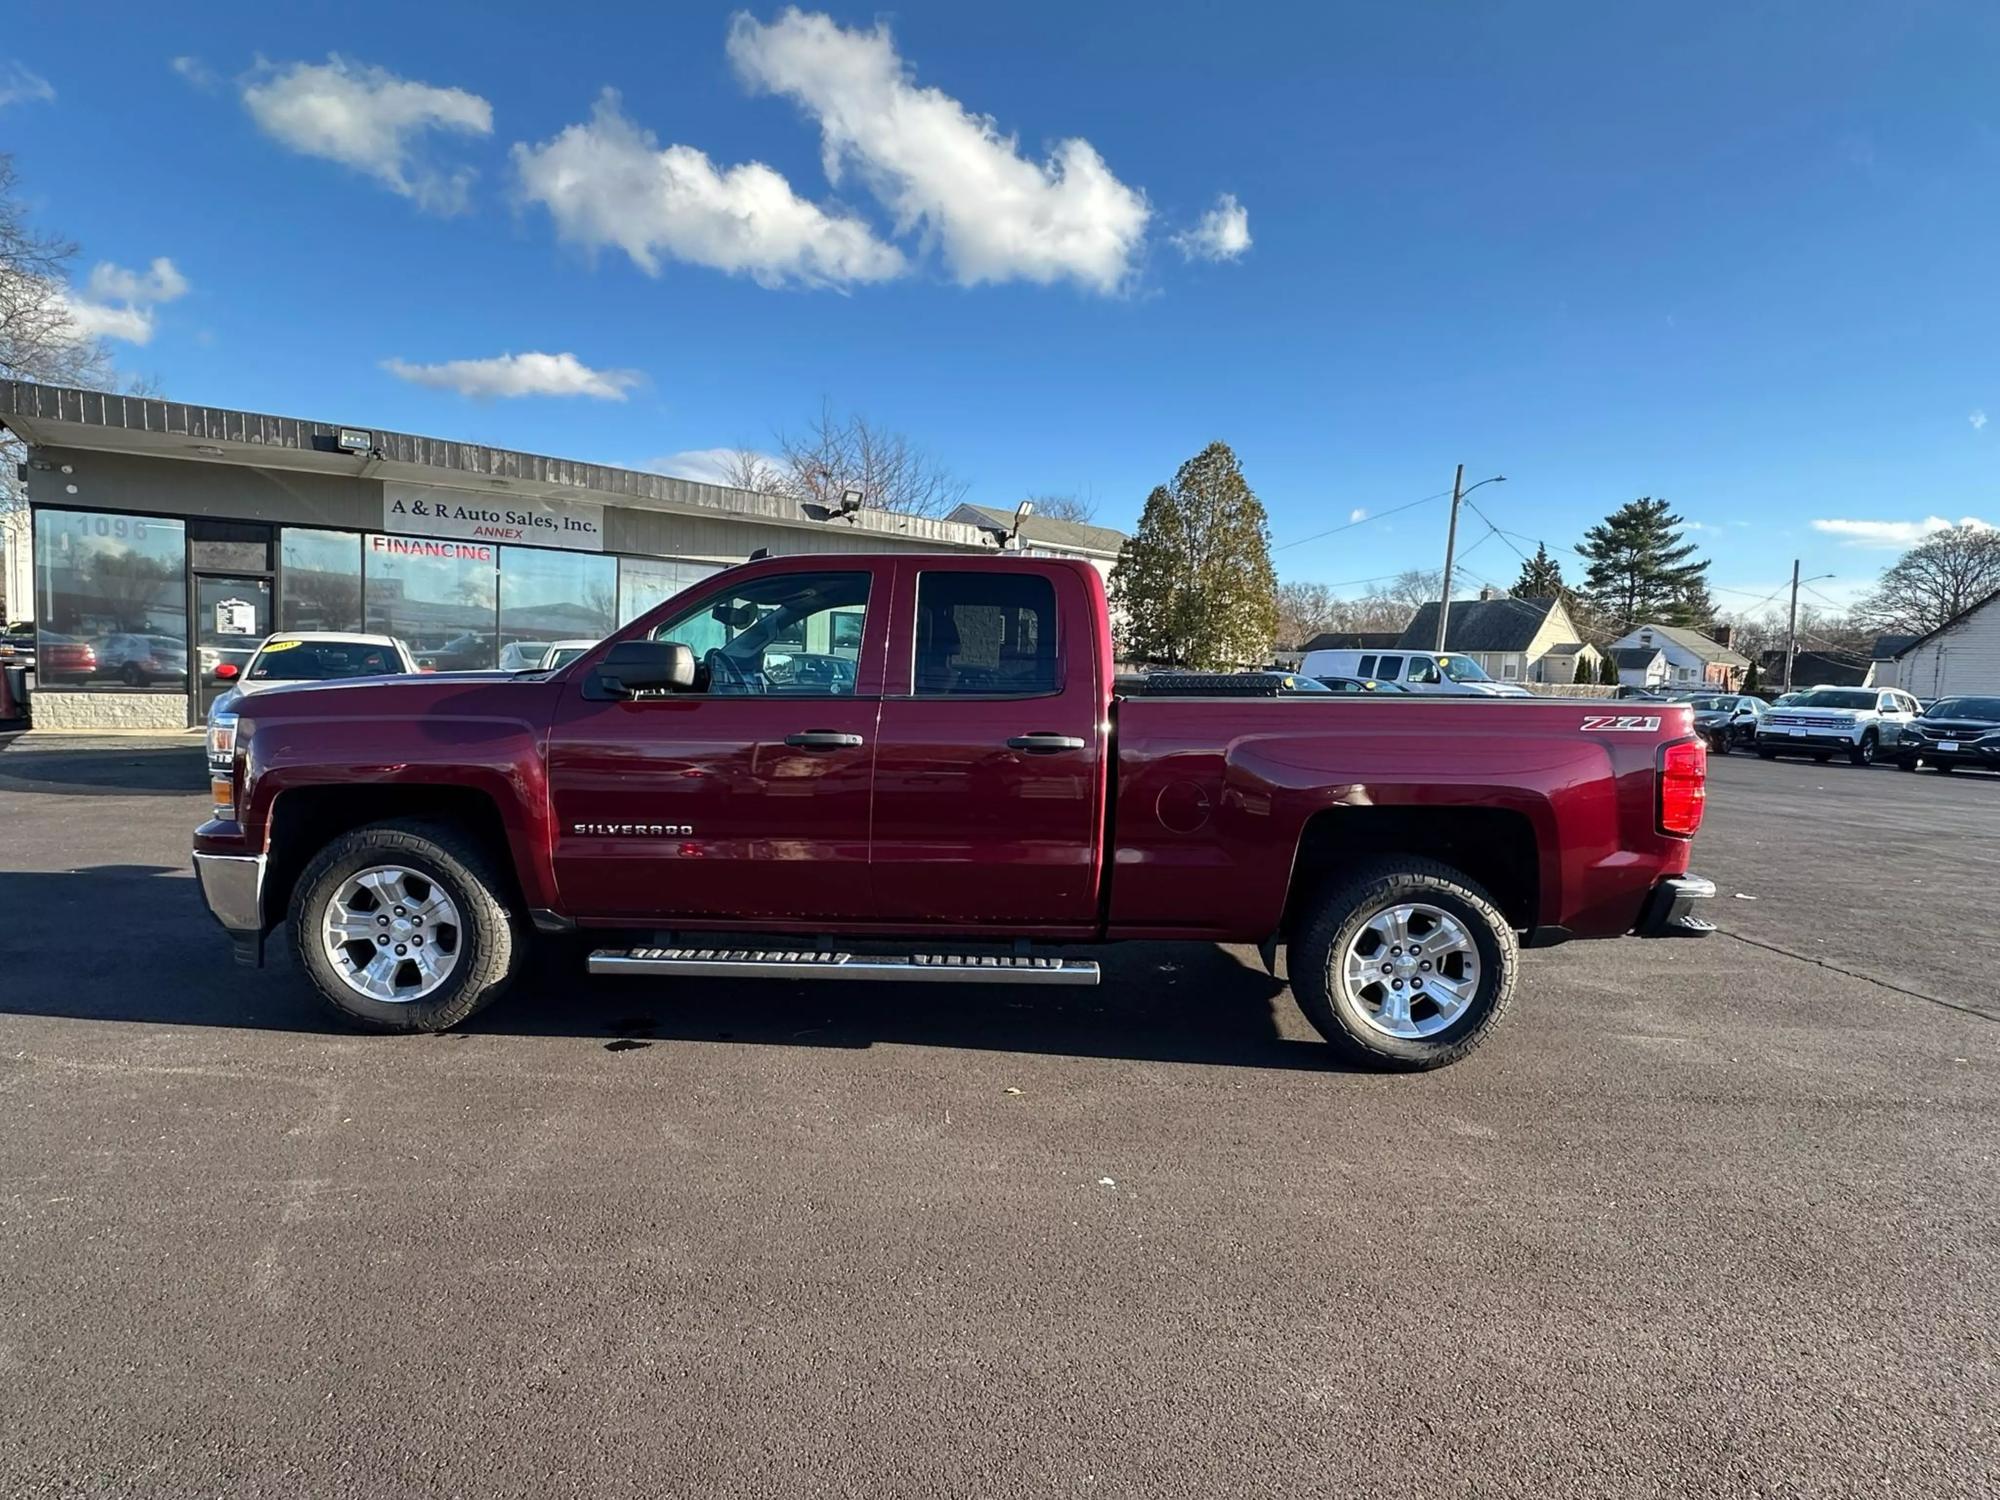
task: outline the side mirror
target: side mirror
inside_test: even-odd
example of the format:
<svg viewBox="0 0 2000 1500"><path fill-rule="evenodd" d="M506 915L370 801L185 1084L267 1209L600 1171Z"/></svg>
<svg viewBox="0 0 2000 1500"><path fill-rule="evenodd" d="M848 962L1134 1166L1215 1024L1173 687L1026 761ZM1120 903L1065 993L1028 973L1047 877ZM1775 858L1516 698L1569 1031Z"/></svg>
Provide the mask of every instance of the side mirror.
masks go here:
<svg viewBox="0 0 2000 1500"><path fill-rule="evenodd" d="M592 680L605 697L628 698L642 691L684 691L694 688L695 666L692 651L683 643L648 640L635 640L615 643L595 668Z"/></svg>

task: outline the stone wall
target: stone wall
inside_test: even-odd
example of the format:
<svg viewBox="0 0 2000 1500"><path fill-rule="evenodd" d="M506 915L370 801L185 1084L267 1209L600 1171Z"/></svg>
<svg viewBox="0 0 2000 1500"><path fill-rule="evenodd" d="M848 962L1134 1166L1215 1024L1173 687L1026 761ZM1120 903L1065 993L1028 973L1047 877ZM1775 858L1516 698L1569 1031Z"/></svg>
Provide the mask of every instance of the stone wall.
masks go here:
<svg viewBox="0 0 2000 1500"><path fill-rule="evenodd" d="M38 730L177 730L187 728L188 697L183 693L127 692L89 692L38 690L30 698L31 725Z"/></svg>

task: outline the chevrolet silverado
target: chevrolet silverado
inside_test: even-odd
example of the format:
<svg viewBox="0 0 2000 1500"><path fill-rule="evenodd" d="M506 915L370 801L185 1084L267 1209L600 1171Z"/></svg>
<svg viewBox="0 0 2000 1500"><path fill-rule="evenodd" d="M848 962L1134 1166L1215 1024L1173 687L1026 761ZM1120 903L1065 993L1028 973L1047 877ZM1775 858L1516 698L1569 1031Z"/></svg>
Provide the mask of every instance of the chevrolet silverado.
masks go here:
<svg viewBox="0 0 2000 1500"><path fill-rule="evenodd" d="M1433 1068L1471 1052L1510 1008L1521 947L1585 938L1700 935L1711 927L1693 912L1714 887L1687 870L1705 799L1706 756L1684 704L1294 694L1214 677L1120 684L1100 574L1083 562L1043 558L841 554L759 560L702 581L557 670L458 673L283 688L245 698L211 727L213 817L196 831L194 861L205 901L250 964L282 921L300 968L335 1010L375 1029L434 1032L459 1024L504 991L536 935L584 940L588 973L1017 984L1095 984L1099 969L1072 948L1129 939L1254 944L1274 973L1282 946L1295 999L1339 1051L1380 1067Z"/></svg>

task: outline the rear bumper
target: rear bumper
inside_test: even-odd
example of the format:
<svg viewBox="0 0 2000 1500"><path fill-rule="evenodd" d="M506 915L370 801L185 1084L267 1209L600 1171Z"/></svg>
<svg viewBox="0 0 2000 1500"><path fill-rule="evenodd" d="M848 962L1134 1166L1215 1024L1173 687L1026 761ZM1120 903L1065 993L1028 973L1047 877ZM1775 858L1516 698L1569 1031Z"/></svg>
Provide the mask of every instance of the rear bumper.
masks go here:
<svg viewBox="0 0 2000 1500"><path fill-rule="evenodd" d="M1702 937L1716 930L1714 924L1695 914L1699 903L1714 899L1715 887L1712 881L1694 874L1664 878L1652 889L1634 930L1637 936L1649 938L1676 937Z"/></svg>
<svg viewBox="0 0 2000 1500"><path fill-rule="evenodd" d="M260 855L227 855L196 852L193 856L194 868L204 901L211 914L230 935L237 962L253 966L262 966L264 929L262 893L267 857Z"/></svg>

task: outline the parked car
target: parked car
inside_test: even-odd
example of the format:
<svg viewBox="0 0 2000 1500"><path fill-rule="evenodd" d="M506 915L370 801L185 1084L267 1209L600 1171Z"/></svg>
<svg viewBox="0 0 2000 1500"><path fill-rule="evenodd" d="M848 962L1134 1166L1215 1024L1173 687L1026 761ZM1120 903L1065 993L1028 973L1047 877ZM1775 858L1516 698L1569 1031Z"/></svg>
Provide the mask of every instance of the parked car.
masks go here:
<svg viewBox="0 0 2000 1500"><path fill-rule="evenodd" d="M551 643L544 641L519 640L508 643L501 649L498 660L498 670L512 672L538 669L544 664L542 660L549 650Z"/></svg>
<svg viewBox="0 0 2000 1500"><path fill-rule="evenodd" d="M1919 713L1913 696L1896 689L1820 687L1802 693L1791 703L1767 710L1754 734L1757 755L1770 761L1781 754L1808 754L1822 764L1837 753L1845 754L1854 765L1869 765L1880 753L1898 748L1904 727L1914 722Z"/></svg>
<svg viewBox="0 0 2000 1500"><path fill-rule="evenodd" d="M1899 769L1912 772L1922 765L1947 773L1964 766L2000 771L2000 696L1960 696L1941 699L1923 710L1905 736L1896 758Z"/></svg>
<svg viewBox="0 0 2000 1500"><path fill-rule="evenodd" d="M1346 695L1369 694L1408 695L1412 690L1398 682L1342 676L1325 676L1315 679L1332 692Z"/></svg>
<svg viewBox="0 0 2000 1500"><path fill-rule="evenodd" d="M201 891L244 962L259 963L271 927L286 922L300 973L348 1020L386 1031L445 1031L502 993L536 933L597 933L587 970L604 975L1085 985L1098 982L1096 962L1029 945L1147 939L1242 943L1287 947L1292 993L1331 1045L1376 1067L1435 1068L1469 1054L1505 1014L1518 976L1517 947L1592 938L1701 936L1713 883L1687 873L1708 763L1683 706L1626 725L1576 702L1376 699L1312 709L1272 693L1117 693L1103 580L1087 561L1028 556L908 558L852 554L772 557L726 571L639 617L561 672L461 681L432 677L299 687L242 698L228 775L213 778L214 814L193 836ZM859 627L853 685L798 694L772 682L766 662L840 611ZM614 943L619 929L669 930L675 936ZM713 948L682 935L718 929L732 935Z"/></svg>
<svg viewBox="0 0 2000 1500"><path fill-rule="evenodd" d="M580 638L551 642L538 664L540 670L552 670L566 665L589 650L598 643L596 638L584 639Z"/></svg>
<svg viewBox="0 0 2000 1500"><path fill-rule="evenodd" d="M37 666L38 680L49 683L80 681L95 675L98 669L98 655L94 644L79 637L43 630L39 635Z"/></svg>
<svg viewBox="0 0 2000 1500"><path fill-rule="evenodd" d="M36 663L36 630L33 622L13 622L0 631L0 666L12 666L33 669Z"/></svg>
<svg viewBox="0 0 2000 1500"><path fill-rule="evenodd" d="M184 639L158 634L114 633L106 636L95 645L96 669L100 675L114 676L129 686L145 686L157 681L186 680L188 662L187 645Z"/></svg>
<svg viewBox="0 0 2000 1500"><path fill-rule="evenodd" d="M1524 687L1493 681L1477 663L1464 655L1423 651L1366 651L1340 649L1306 652L1301 660L1300 673L1308 677L1339 676L1399 683L1412 692L1462 696L1523 697L1532 696Z"/></svg>
<svg viewBox="0 0 2000 1500"><path fill-rule="evenodd" d="M1695 716L1695 729L1708 744L1712 753L1727 755L1735 748L1754 746L1758 727L1767 711L1761 699L1748 695L1711 693L1694 696L1687 701Z"/></svg>
<svg viewBox="0 0 2000 1500"><path fill-rule="evenodd" d="M405 644L389 636L331 632L277 633L265 639L255 650L246 667L239 669L227 661L217 667L233 685L212 702L207 721L207 743L211 767L226 772L233 749L239 706L246 697L278 688L317 682L413 674L419 669Z"/></svg>

